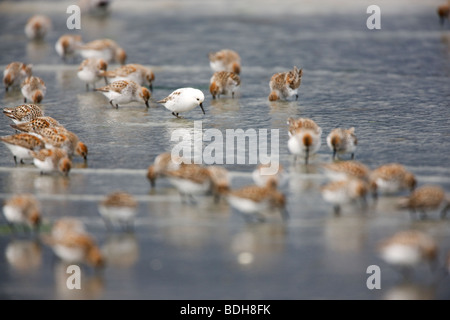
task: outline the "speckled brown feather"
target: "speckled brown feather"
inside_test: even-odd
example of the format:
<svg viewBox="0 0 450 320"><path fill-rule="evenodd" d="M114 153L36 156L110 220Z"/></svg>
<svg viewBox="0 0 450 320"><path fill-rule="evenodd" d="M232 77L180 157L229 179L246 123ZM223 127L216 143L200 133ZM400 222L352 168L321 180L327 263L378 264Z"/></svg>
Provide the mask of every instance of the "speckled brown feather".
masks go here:
<svg viewBox="0 0 450 320"><path fill-rule="evenodd" d="M44 115L44 113L42 109L38 106L34 104L24 104L26 105L21 105L11 108L5 108L3 109L3 113L8 117L14 120L19 121L25 122L26 121L30 121L36 118L45 116Z"/></svg>
<svg viewBox="0 0 450 320"><path fill-rule="evenodd" d="M95 89L95 91L107 92L112 91L119 93L121 93L126 87L130 86L132 90L132 94L134 95L134 94L138 89L139 88L135 82L126 80L119 80L111 83L105 86Z"/></svg>
<svg viewBox="0 0 450 320"><path fill-rule="evenodd" d="M68 153L63 150L59 148L55 148L53 149L41 149L40 151L36 152L31 151L31 155L35 158L41 161L45 161L46 157L51 157L54 164L56 165L61 159L66 158L68 157Z"/></svg>
<svg viewBox="0 0 450 320"><path fill-rule="evenodd" d="M171 177L190 180L196 183L203 183L210 179L210 175L207 169L201 166L194 164L181 164L178 170L174 170L166 171L166 175Z"/></svg>
<svg viewBox="0 0 450 320"><path fill-rule="evenodd" d="M45 87L45 82L40 78L35 76L31 76L29 77L28 77L23 81L21 86L23 87L25 86L29 86L30 90L32 91L40 89L43 87Z"/></svg>
<svg viewBox="0 0 450 320"><path fill-rule="evenodd" d="M308 129L311 130L317 134L321 133L321 129L319 126L314 120L307 118L300 118L296 119L292 118L288 118L288 122L287 120L288 126L289 126L288 131L293 135L300 130L304 129Z"/></svg>
<svg viewBox="0 0 450 320"><path fill-rule="evenodd" d="M233 72L237 74L240 74L241 64L241 59L239 55L236 51L228 49L224 49L216 52L210 52L208 55L209 59L211 62L215 62L219 61L225 66L226 70L223 71L228 71Z"/></svg>
<svg viewBox="0 0 450 320"><path fill-rule="evenodd" d="M342 161L331 163L324 164L323 167L327 170L343 173L347 174L354 177L366 180L368 179L370 173L370 169L365 165L360 162L352 160L347 161Z"/></svg>
<svg viewBox="0 0 450 320"><path fill-rule="evenodd" d="M45 148L45 145L43 141L37 137L33 135L26 133L19 133L12 135L8 136L0 137L0 140L6 143L15 145L23 147L30 150L39 150Z"/></svg>
<svg viewBox="0 0 450 320"><path fill-rule="evenodd" d="M445 193L441 186L428 185L424 185L414 191L410 194L408 203L408 207L415 209L437 209L445 199Z"/></svg>
<svg viewBox="0 0 450 320"><path fill-rule="evenodd" d="M11 128L12 127L17 130L25 132L36 132L44 128L60 126L60 124L57 120L53 118L48 116L43 116L45 117L39 117L32 120L31 121L18 124L11 124Z"/></svg>
<svg viewBox="0 0 450 320"><path fill-rule="evenodd" d="M210 80L210 92L212 95L214 97L221 94L227 94L231 87L240 85L240 79L239 75L233 72L223 71L215 72Z"/></svg>
<svg viewBox="0 0 450 320"><path fill-rule="evenodd" d="M370 179L374 184L378 179L382 179L388 181L398 181L402 185L407 188L411 190L416 186L416 180L414 174L410 172L402 165L398 163L390 163L381 166L373 170L370 175Z"/></svg>
<svg viewBox="0 0 450 320"><path fill-rule="evenodd" d="M138 206L138 202L136 200L134 196L126 192L120 191L116 191L106 196L106 198L100 203L104 206L109 207L126 207L135 208Z"/></svg>
<svg viewBox="0 0 450 320"><path fill-rule="evenodd" d="M341 128L336 128L331 131L329 135L331 142L332 146L338 151L340 151L344 149L347 144L351 141L356 145L357 143L357 139L355 134L354 133L354 128L347 129Z"/></svg>

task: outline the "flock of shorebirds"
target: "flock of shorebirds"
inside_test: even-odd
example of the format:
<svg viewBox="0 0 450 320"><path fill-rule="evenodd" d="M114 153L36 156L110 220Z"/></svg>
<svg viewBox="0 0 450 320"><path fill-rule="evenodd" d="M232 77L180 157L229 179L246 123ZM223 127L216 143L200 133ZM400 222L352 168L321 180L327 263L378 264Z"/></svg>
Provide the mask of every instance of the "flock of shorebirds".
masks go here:
<svg viewBox="0 0 450 320"><path fill-rule="evenodd" d="M379 195L410 193L399 203L400 207L410 209L412 213L418 211L422 218L426 218L429 211L440 210L443 219L450 208L450 200L440 185L423 185L419 187L415 175L399 163L384 164L373 170L354 159L358 141L353 128L334 128L326 137L326 143L332 154L332 162L320 165L329 181L321 189L323 199L334 207L335 214L340 215L343 206L359 203L365 206L367 196L372 195L375 200ZM46 89L44 80L32 74L32 66L21 62L11 62L4 71L3 82L6 90L20 87L26 104L4 108L3 112L11 121L16 133L0 138L13 155L15 164L31 161L43 173L60 172L68 176L74 156L87 159L88 149L75 133L66 129L55 119L45 114L39 105L45 97ZM252 173L254 184L237 189L231 189L228 171L221 166L214 165L206 166L190 163L189 159L173 158L170 152L163 152L156 157L147 170L147 177L153 189L158 179L166 179L178 190L184 201L194 202L197 195L212 195L217 202L223 199L232 207L250 219L264 220L267 214L279 211L284 221L290 218L286 209L286 198L279 188L290 174L280 166L278 172L270 175L264 174L265 165L258 166ZM78 56L83 58L77 73L78 78L86 84L86 90L90 88L103 94L114 108L132 102L143 102L148 108L152 93L155 76L151 68L138 64L126 64L127 54L116 42L109 39L98 39L87 43L83 42L80 35L64 34L56 42L55 49L59 56L65 60ZM95 266L102 266L105 261L93 238L77 218L63 218L53 223L50 236L45 239L63 261L78 262L82 261ZM436 260L438 253L438 245L432 237L419 230L402 231L383 241L378 248L381 257L390 264L401 267L412 267L424 261ZM209 53L210 66L214 73L210 80L209 91L213 99L238 94L240 85L241 60L238 53L229 49ZM288 136L287 147L296 162L299 157L306 166L322 145L322 128L311 118L287 118ZM126 228L132 226L137 212L138 203L132 194L119 191L109 194L98 206L98 211L109 227L121 226ZM13 227L18 224L37 228L42 219L40 202L32 194L16 194L4 202L3 211L6 220ZM275 74L270 79L268 101L297 99L304 69L295 68ZM162 104L177 118L182 114L199 106L204 114L203 104L205 97L203 91L193 88L179 88L157 103ZM41 15L30 18L24 30L29 39L43 38L51 26L50 18ZM449 16L448 5L438 10L442 22ZM109 63L121 64L115 70L107 70ZM105 81L105 86L95 87L98 81ZM450 269L450 255L445 265Z"/></svg>

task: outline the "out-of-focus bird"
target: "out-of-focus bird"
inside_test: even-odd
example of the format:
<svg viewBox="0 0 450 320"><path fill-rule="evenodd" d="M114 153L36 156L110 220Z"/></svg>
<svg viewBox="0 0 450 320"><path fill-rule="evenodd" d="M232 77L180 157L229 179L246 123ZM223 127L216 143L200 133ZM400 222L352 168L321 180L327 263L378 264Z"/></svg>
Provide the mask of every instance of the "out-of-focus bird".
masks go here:
<svg viewBox="0 0 450 320"><path fill-rule="evenodd" d="M5 91L8 91L9 87L20 87L23 81L28 77L32 76L32 65L23 63L21 62L15 61L8 64L3 72L3 83L5 86Z"/></svg>
<svg viewBox="0 0 450 320"><path fill-rule="evenodd" d="M37 229L40 224L42 219L41 214L41 206L39 201L34 195L26 193L21 194L16 194L6 200L3 206L3 213L8 223L13 227L20 225L22 226L26 226L32 229Z"/></svg>
<svg viewBox="0 0 450 320"><path fill-rule="evenodd" d="M438 246L434 238L421 231L415 230L407 230L403 231L400 231L389 237L382 240L378 243L377 250L381 258L388 264L396 268L405 275L412 271L416 267L423 263L427 263L434 267L433 265L436 261L438 254Z"/></svg>
<svg viewBox="0 0 450 320"><path fill-rule="evenodd" d="M30 17L25 26L24 30L26 35L28 39L33 40L40 40L44 39L51 29L52 27L52 21L47 15L37 14Z"/></svg>
<svg viewBox="0 0 450 320"><path fill-rule="evenodd" d="M21 85L21 91L24 98L25 104L28 100L33 103L40 103L44 98L46 94L47 89L44 80L39 77L35 76L30 76L23 81Z"/></svg>
<svg viewBox="0 0 450 320"><path fill-rule="evenodd" d="M68 59L66 58L71 58L75 56L77 52L77 48L83 43L81 35L75 34L62 34L58 39L55 44L55 49L57 53L62 59L66 61Z"/></svg>
<svg viewBox="0 0 450 320"><path fill-rule="evenodd" d="M354 158L354 153L356 149L357 145L357 139L355 133L355 129L356 128L352 127L348 129L340 128L336 128L331 131L327 137L326 141L328 146L333 153L333 160L338 156L350 153L352 161Z"/></svg>
<svg viewBox="0 0 450 320"><path fill-rule="evenodd" d="M446 195L444 190L441 186L435 185L424 185L414 190L408 197L407 197L400 200L398 204L400 208L408 209L413 213L419 211L422 219L427 218L427 211L429 212L435 210L441 209L441 218L445 218L448 210L450 209L450 200Z"/></svg>
<svg viewBox="0 0 450 320"><path fill-rule="evenodd" d="M439 18L440 24L443 26L445 22L445 20L449 21L450 15L450 1L447 2L447 3L439 5L437 9L437 13Z"/></svg>
<svg viewBox="0 0 450 320"><path fill-rule="evenodd" d="M239 55L236 51L229 49L224 49L214 52L210 52L208 55L209 60L211 69L215 72L220 71L224 71L233 72L239 75L241 70L241 59Z"/></svg>

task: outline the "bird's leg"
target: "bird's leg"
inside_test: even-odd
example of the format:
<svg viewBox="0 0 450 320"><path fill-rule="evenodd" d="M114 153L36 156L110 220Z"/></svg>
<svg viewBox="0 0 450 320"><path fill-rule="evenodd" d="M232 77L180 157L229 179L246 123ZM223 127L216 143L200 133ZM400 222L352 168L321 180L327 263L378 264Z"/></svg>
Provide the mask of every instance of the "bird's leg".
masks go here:
<svg viewBox="0 0 450 320"><path fill-rule="evenodd" d="M413 221L415 218L417 218L417 214L415 209L413 208L411 208L410 211L410 216Z"/></svg>
<svg viewBox="0 0 450 320"><path fill-rule="evenodd" d="M280 212L281 214L281 218L282 216L283 221L287 221L289 218L289 214L286 208L282 208Z"/></svg>
<svg viewBox="0 0 450 320"><path fill-rule="evenodd" d="M27 101L27 99L28 98L24 97L24 103L28 102Z"/></svg>
<svg viewBox="0 0 450 320"><path fill-rule="evenodd" d="M294 166L297 161L297 155L294 155L293 158L293 164Z"/></svg>
<svg viewBox="0 0 450 320"><path fill-rule="evenodd" d="M111 99L110 101L109 101L112 107L114 107L114 105Z"/></svg>
<svg viewBox="0 0 450 320"><path fill-rule="evenodd" d="M351 156L351 160L354 160L354 153L352 153Z"/></svg>
<svg viewBox="0 0 450 320"><path fill-rule="evenodd" d="M184 193L180 191L179 192L181 200L181 202L182 204L186 203L186 197Z"/></svg>
<svg viewBox="0 0 450 320"><path fill-rule="evenodd" d="M108 232L111 232L113 230L113 226L110 220L105 217L102 217L106 228Z"/></svg>
<svg viewBox="0 0 450 320"><path fill-rule="evenodd" d="M341 209L339 205L335 205L334 208L334 212L335 216L340 216Z"/></svg>
<svg viewBox="0 0 450 320"><path fill-rule="evenodd" d="M192 205L196 205L197 203L197 202L193 195L192 194L188 194L188 199L190 200L190 204Z"/></svg>
<svg viewBox="0 0 450 320"><path fill-rule="evenodd" d="M420 213L420 219L422 220L426 220L427 216L426 212L424 211L426 210L421 210Z"/></svg>
<svg viewBox="0 0 450 320"><path fill-rule="evenodd" d="M297 93L296 95L296 101L297 101L299 96L298 95Z"/></svg>
<svg viewBox="0 0 450 320"><path fill-rule="evenodd" d="M17 234L17 230L15 224L9 221L7 221L8 226L10 229L11 233L15 234L16 232Z"/></svg>
<svg viewBox="0 0 450 320"><path fill-rule="evenodd" d="M445 219L446 217L447 212L450 208L450 201L443 209L441 212L441 219Z"/></svg>
<svg viewBox="0 0 450 320"><path fill-rule="evenodd" d="M16 166L17 164L17 156L14 155L14 160Z"/></svg>
<svg viewBox="0 0 450 320"><path fill-rule="evenodd" d="M374 201L378 200L378 191L375 189L373 189L372 192L372 197Z"/></svg>
<svg viewBox="0 0 450 320"><path fill-rule="evenodd" d="M90 84L86 83L86 91L89 91L89 85Z"/></svg>
<svg viewBox="0 0 450 320"><path fill-rule="evenodd" d="M128 221L127 223L126 221L125 227L125 231L128 233L133 233L135 228L133 223L132 221Z"/></svg>

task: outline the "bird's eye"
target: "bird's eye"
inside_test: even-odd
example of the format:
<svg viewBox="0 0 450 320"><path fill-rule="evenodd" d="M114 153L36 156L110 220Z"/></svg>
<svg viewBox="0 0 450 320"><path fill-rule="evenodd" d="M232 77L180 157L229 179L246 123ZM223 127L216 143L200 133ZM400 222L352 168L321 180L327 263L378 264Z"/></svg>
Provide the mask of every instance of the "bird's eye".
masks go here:
<svg viewBox="0 0 450 320"><path fill-rule="evenodd" d="M197 98L197 102L198 101L201 99Z"/></svg>

